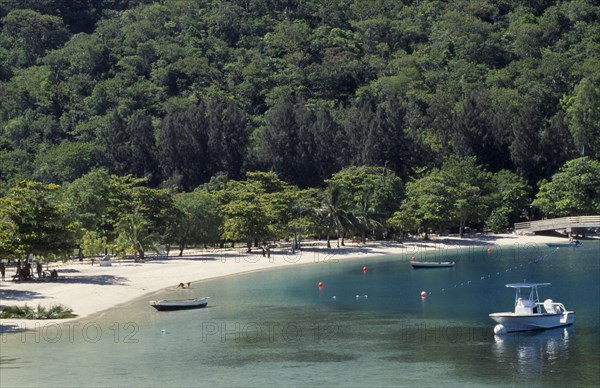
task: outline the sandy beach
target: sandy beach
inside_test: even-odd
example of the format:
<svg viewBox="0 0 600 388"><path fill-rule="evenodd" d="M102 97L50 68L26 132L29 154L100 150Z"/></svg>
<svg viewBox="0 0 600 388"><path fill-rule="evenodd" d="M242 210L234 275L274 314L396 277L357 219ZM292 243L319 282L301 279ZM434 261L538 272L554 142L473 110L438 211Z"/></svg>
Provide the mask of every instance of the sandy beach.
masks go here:
<svg viewBox="0 0 600 388"><path fill-rule="evenodd" d="M7 268L6 280L0 282L0 306L26 305L33 307L60 304L70 307L79 319L165 288L175 288L180 283L194 282L253 271L310 263L380 256L394 254L402 254L409 258L425 252L470 247L474 249L491 249L495 246L506 246L543 245L548 242L565 241L564 237L526 236L508 234L496 235L475 235L463 237L438 237L428 241L414 240L400 242L368 242L364 244L348 243L343 247L327 249L323 244L306 246L300 251L292 252L285 248L273 248L270 257L263 257L259 248L251 254L246 254L245 249L213 250L186 250L183 257L173 256L173 251L168 258L152 258L140 263L115 260L111 266L101 266L88 260L81 262L77 261L50 264L50 269L56 268L59 275L58 280L11 281L14 267ZM53 320L5 320L0 320L0 333L32 328L37 324L48 324Z"/></svg>

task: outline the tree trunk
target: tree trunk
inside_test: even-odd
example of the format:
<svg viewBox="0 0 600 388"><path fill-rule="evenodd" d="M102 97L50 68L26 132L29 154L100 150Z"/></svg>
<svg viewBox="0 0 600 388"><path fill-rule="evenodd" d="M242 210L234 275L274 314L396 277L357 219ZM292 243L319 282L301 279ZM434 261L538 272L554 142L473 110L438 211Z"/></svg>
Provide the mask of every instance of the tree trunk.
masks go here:
<svg viewBox="0 0 600 388"><path fill-rule="evenodd" d="M247 253L251 253L252 244L252 240L248 240L247 243Z"/></svg>
<svg viewBox="0 0 600 388"><path fill-rule="evenodd" d="M465 222L466 221L461 219L460 221L459 228L459 238L461 238L463 237Z"/></svg>
<svg viewBox="0 0 600 388"><path fill-rule="evenodd" d="M327 248L331 248L330 239L330 235L328 231L327 233Z"/></svg>

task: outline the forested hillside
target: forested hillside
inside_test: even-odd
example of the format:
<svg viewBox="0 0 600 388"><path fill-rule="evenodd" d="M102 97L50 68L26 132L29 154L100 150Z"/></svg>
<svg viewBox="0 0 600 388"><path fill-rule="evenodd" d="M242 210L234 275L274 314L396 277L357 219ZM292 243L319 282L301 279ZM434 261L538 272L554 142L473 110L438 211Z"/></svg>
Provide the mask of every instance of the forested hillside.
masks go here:
<svg viewBox="0 0 600 388"><path fill-rule="evenodd" d="M0 3L0 180L4 188L23 178L58 183L73 181L98 166L120 176L147 177L153 187L174 185L189 191L221 172L233 179L243 178L246 171L271 169L287 182L304 187L320 185L335 172L352 165L384 165L405 180L421 168L439 167L449 156L470 157L491 173L506 169L517 172L532 185L556 172L566 161L581 155L600 158L600 9L593 0L410 1L406 0L213 0L79 0L5 0Z"/></svg>

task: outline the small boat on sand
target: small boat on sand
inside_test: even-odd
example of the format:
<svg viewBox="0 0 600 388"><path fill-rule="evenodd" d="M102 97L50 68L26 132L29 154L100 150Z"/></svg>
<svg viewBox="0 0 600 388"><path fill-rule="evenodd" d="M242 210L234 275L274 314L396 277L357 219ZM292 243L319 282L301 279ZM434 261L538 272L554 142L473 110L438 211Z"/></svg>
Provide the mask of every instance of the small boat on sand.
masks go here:
<svg viewBox="0 0 600 388"><path fill-rule="evenodd" d="M493 329L496 334L503 334L507 332L547 329L569 325L573 325L575 312L566 310L565 306L561 303L555 302L550 299L546 299L543 303L539 301L538 288L549 286L551 283L512 283L505 286L516 289L515 303L514 312L502 312L489 314L490 317L499 324Z"/></svg>
<svg viewBox="0 0 600 388"><path fill-rule="evenodd" d="M202 308L207 306L209 297L204 297L202 298L178 299L172 299L153 301L149 301L150 305L159 311L167 311L189 309L193 309Z"/></svg>
<svg viewBox="0 0 600 388"><path fill-rule="evenodd" d="M410 261L410 262L413 268L434 268L453 267L455 264L455 262L451 262L447 261L444 262L440 261L417 261L414 259Z"/></svg>

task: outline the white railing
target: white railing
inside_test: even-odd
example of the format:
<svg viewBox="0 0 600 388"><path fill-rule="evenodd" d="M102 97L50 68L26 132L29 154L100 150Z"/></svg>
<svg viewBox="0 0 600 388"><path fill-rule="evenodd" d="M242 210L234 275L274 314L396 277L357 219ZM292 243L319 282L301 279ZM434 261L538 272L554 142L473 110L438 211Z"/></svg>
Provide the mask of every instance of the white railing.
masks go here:
<svg viewBox="0 0 600 388"><path fill-rule="evenodd" d="M600 215L596 215L594 216L588 216L566 217L556 218L536 221L532 221L517 223L514 224L515 231L535 231L550 230L572 228L589 228L600 227Z"/></svg>

